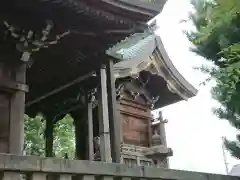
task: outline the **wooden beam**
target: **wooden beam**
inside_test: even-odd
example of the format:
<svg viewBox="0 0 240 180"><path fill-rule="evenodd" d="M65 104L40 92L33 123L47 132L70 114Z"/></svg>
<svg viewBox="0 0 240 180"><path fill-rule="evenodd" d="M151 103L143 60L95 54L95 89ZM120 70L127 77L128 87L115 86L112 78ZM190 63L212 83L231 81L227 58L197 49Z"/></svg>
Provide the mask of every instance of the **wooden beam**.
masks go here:
<svg viewBox="0 0 240 180"><path fill-rule="evenodd" d="M4 79L0 78L0 90L8 92L12 92L19 91L28 92L28 87L25 83L21 83L14 81L13 81L9 79Z"/></svg>
<svg viewBox="0 0 240 180"><path fill-rule="evenodd" d="M58 118L63 115L65 115L72 112L72 111L76 111L76 110L84 107L82 104L78 105L80 104L73 106L68 109L65 110L60 112L54 116L53 121L55 124L59 119Z"/></svg>
<svg viewBox="0 0 240 180"><path fill-rule="evenodd" d="M41 101L47 98L48 97L60 92L76 84L77 83L78 83L92 76L93 74L93 72L92 72L90 73L89 73L79 77L71 82L64 85L55 89L54 90L43 95L39 97L32 101L26 103L26 107L28 107Z"/></svg>
<svg viewBox="0 0 240 180"><path fill-rule="evenodd" d="M105 33L110 34L132 34L137 32L138 30L136 28L132 28L130 29L112 29L104 30Z"/></svg>
<svg viewBox="0 0 240 180"><path fill-rule="evenodd" d="M119 116L118 117L117 113L116 104L117 106L116 97L116 93L115 82L113 66L113 61L111 60L110 59L107 63L107 85L108 103L109 123L110 127L110 131L111 149L112 161L118 163L120 163L121 159L121 151L120 153L121 145L121 138L120 125L121 127Z"/></svg>
<svg viewBox="0 0 240 180"><path fill-rule="evenodd" d="M134 12L149 17L149 21L152 16L152 18L155 16L159 13L160 13L163 7L163 3L159 3L147 2L136 0L130 0L132 1L126 0L117 0L119 1L111 0L101 0L101 1L112 5L122 9L125 10Z"/></svg>

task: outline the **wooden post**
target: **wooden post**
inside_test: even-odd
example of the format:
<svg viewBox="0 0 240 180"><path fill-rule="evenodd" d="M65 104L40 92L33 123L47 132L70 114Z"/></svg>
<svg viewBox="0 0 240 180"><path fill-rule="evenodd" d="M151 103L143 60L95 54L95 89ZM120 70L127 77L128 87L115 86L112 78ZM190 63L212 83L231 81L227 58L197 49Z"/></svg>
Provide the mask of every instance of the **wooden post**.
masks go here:
<svg viewBox="0 0 240 180"><path fill-rule="evenodd" d="M120 152L121 146L121 130L120 126L121 126L119 117L117 114L117 110L116 108L117 104L116 99L116 95L115 80L113 66L113 61L111 60L110 59L107 63L107 84L108 104L109 120L110 130L111 150L112 160L113 162L120 163L121 161L121 156Z"/></svg>
<svg viewBox="0 0 240 180"><path fill-rule="evenodd" d="M86 146L88 142L86 137L87 131L87 126L86 112L84 115L81 111L80 113L78 108L78 111L72 112L71 111L71 115L74 119L75 130L76 146L75 158L79 160L86 160L88 159L87 152L87 148ZM81 109L84 111L86 111L86 109Z"/></svg>
<svg viewBox="0 0 240 180"><path fill-rule="evenodd" d="M11 100L11 104L10 123L10 143L9 152L14 154L18 154L22 155L23 151L24 139L24 122L25 102L25 92L23 91L16 91L12 96ZM20 66L16 66L15 70L16 76L16 82L21 82L19 83L25 84L26 82L26 65L18 65Z"/></svg>
<svg viewBox="0 0 240 180"><path fill-rule="evenodd" d="M161 140L163 145L167 146L166 134L165 129L165 125L166 121L165 123L162 119L162 121L160 121L159 125Z"/></svg>
<svg viewBox="0 0 240 180"><path fill-rule="evenodd" d="M160 122L159 125L159 129L160 133L161 141L163 145L167 146L167 142L165 128L165 123L169 122L168 121L163 119L162 113L163 112L159 111L159 117L158 118Z"/></svg>
<svg viewBox="0 0 240 180"><path fill-rule="evenodd" d="M86 160L88 159L87 155L87 151L86 144L87 144L86 137L86 127L83 122L80 122L85 120L83 119L78 119L76 122L75 132L76 142L76 158L79 160Z"/></svg>
<svg viewBox="0 0 240 180"><path fill-rule="evenodd" d="M53 133L54 127L53 123L51 119L47 119L49 120L46 120L45 137L45 156L48 157L52 157L54 156L53 151L53 139L54 141Z"/></svg>
<svg viewBox="0 0 240 180"><path fill-rule="evenodd" d="M9 153L9 136L10 132L9 129L10 129L9 125L10 117L9 113L10 109L10 103L9 98L10 100L10 95L8 93L0 92L0 153Z"/></svg>
<svg viewBox="0 0 240 180"><path fill-rule="evenodd" d="M93 125L92 104L91 97L88 103L88 160L92 161L93 159L94 161L94 154L93 139Z"/></svg>
<svg viewBox="0 0 240 180"><path fill-rule="evenodd" d="M111 154L109 127L108 107L107 96L106 76L106 71L105 67L102 67L100 70L99 75L100 81L100 85L98 88L98 102L99 120L99 129L100 141L100 145L101 161L110 162L111 162Z"/></svg>
<svg viewBox="0 0 240 180"><path fill-rule="evenodd" d="M22 155L23 151L24 137L24 121L25 99L25 92L24 88L26 81L25 75L26 77L26 65L21 64L7 65L3 63L0 63L0 76L1 80L0 85L0 153L9 153L13 154Z"/></svg>

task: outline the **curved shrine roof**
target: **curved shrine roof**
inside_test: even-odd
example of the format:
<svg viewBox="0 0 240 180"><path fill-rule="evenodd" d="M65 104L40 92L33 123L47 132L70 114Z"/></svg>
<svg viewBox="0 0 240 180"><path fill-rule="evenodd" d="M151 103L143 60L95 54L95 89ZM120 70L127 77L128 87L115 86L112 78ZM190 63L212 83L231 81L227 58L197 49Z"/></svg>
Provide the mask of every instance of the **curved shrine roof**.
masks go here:
<svg viewBox="0 0 240 180"><path fill-rule="evenodd" d="M180 100L186 100L196 95L197 91L179 72L175 67L169 57L165 49L160 37L156 35L150 30L147 30L143 33L135 34L127 38L108 50L107 49L107 54L116 58L120 60L120 62L116 63L114 67L115 73L115 78L124 78L129 76L134 78L138 78L139 76L150 75L151 77L149 81L146 85L146 87L150 93L155 96L159 96L159 99L156 103L154 108L159 108L176 102Z"/></svg>

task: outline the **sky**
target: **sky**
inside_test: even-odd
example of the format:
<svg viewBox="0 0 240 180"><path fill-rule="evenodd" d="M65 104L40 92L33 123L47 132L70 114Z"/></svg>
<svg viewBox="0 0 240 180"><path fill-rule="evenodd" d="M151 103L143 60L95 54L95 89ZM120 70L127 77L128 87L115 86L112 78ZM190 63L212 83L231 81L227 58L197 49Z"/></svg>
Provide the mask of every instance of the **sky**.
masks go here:
<svg viewBox="0 0 240 180"><path fill-rule="evenodd" d="M176 169L205 172L223 174L227 173L224 163L222 147L222 137L224 136L231 140L235 139L237 131L232 127L231 127L227 121L218 119L212 112L212 109L219 106L219 104L211 98L210 90L214 84L214 80L205 86L198 85L205 80L208 76L194 69L194 67L198 67L202 64L206 64L206 60L189 51L191 45L184 34L182 30L188 30L193 28L191 23L182 23L179 21L188 19L188 12L192 10L189 0L168 0L161 14L157 17L157 21L159 28L157 32L161 37L165 47L174 65L185 78L187 80L196 87L199 91L197 96L186 101L180 102L162 109L163 115L169 121L166 127L168 145L173 149L173 155L170 159L170 168ZM240 162L230 156L228 152L226 152L228 166L230 170L234 164L240 164Z"/></svg>

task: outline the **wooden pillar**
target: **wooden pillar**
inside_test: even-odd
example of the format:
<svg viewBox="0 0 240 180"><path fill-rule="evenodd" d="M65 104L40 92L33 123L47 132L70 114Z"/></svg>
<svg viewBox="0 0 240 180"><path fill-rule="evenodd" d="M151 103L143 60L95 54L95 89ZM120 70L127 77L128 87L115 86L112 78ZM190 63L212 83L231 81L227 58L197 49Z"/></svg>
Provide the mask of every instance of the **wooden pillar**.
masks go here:
<svg viewBox="0 0 240 180"><path fill-rule="evenodd" d="M21 90L18 90L12 95L11 100L10 126L10 144L9 151L10 153L22 155L23 151L24 139L24 122L25 102L25 92ZM15 66L15 77L16 77L15 81L18 82L22 83L24 86L26 82L26 65L18 65L20 66Z"/></svg>
<svg viewBox="0 0 240 180"><path fill-rule="evenodd" d="M10 108L10 103L9 98L10 100L10 96L9 94L4 92L0 92L0 153L9 153L9 144L10 146L9 138L10 130L9 132L10 126L9 128L10 114L9 115Z"/></svg>
<svg viewBox="0 0 240 180"><path fill-rule="evenodd" d="M53 151L53 142L54 138L53 136L54 126L52 121L50 120L52 119L48 119L47 121L46 119L45 135L45 156L48 157L52 157L54 156Z"/></svg>
<svg viewBox="0 0 240 180"><path fill-rule="evenodd" d="M26 66L22 64L7 65L3 63L0 63L0 122L0 153L9 153L13 154L22 155L23 151L24 137L24 121L25 99L25 92L27 91L26 82L25 75L26 77Z"/></svg>
<svg viewBox="0 0 240 180"><path fill-rule="evenodd" d="M93 159L94 161L94 154L93 139L93 116L92 101L91 96L88 102L88 109L87 107L88 111L88 145L87 143L88 149L88 160L92 161Z"/></svg>
<svg viewBox="0 0 240 180"><path fill-rule="evenodd" d="M165 124L166 122L163 120L161 120L159 124L160 135L161 139L163 145L167 146L167 141L166 137Z"/></svg>
<svg viewBox="0 0 240 180"><path fill-rule="evenodd" d="M99 120L99 127L100 145L101 161L110 162L111 162L111 151L110 142L109 125L108 106L107 96L106 73L106 68L104 67L103 66L100 70L99 75L100 81L100 85L98 88L98 102Z"/></svg>
<svg viewBox="0 0 240 180"><path fill-rule="evenodd" d="M87 142L87 137L86 135L88 130L86 124L87 126L87 121L86 116L82 116L81 113L82 112L73 112L75 113L71 113L71 114L74 119L75 131L76 147L75 158L79 160L86 160L88 159L87 150L87 146L88 140Z"/></svg>
<svg viewBox="0 0 240 180"><path fill-rule="evenodd" d="M159 115L158 120L160 121L159 126L160 127L158 127L160 132L161 142L163 145L167 146L167 141L166 136L165 125L168 121L165 119L164 121L162 113L163 112L159 111Z"/></svg>
<svg viewBox="0 0 240 180"><path fill-rule="evenodd" d="M116 95L115 80L113 66L113 61L111 60L110 59L107 63L107 85L108 103L109 121L110 131L111 149L112 161L118 163L122 162L121 161L121 135L120 126L121 126L120 122L120 118L117 113L117 107L116 109L117 104L116 99Z"/></svg>

